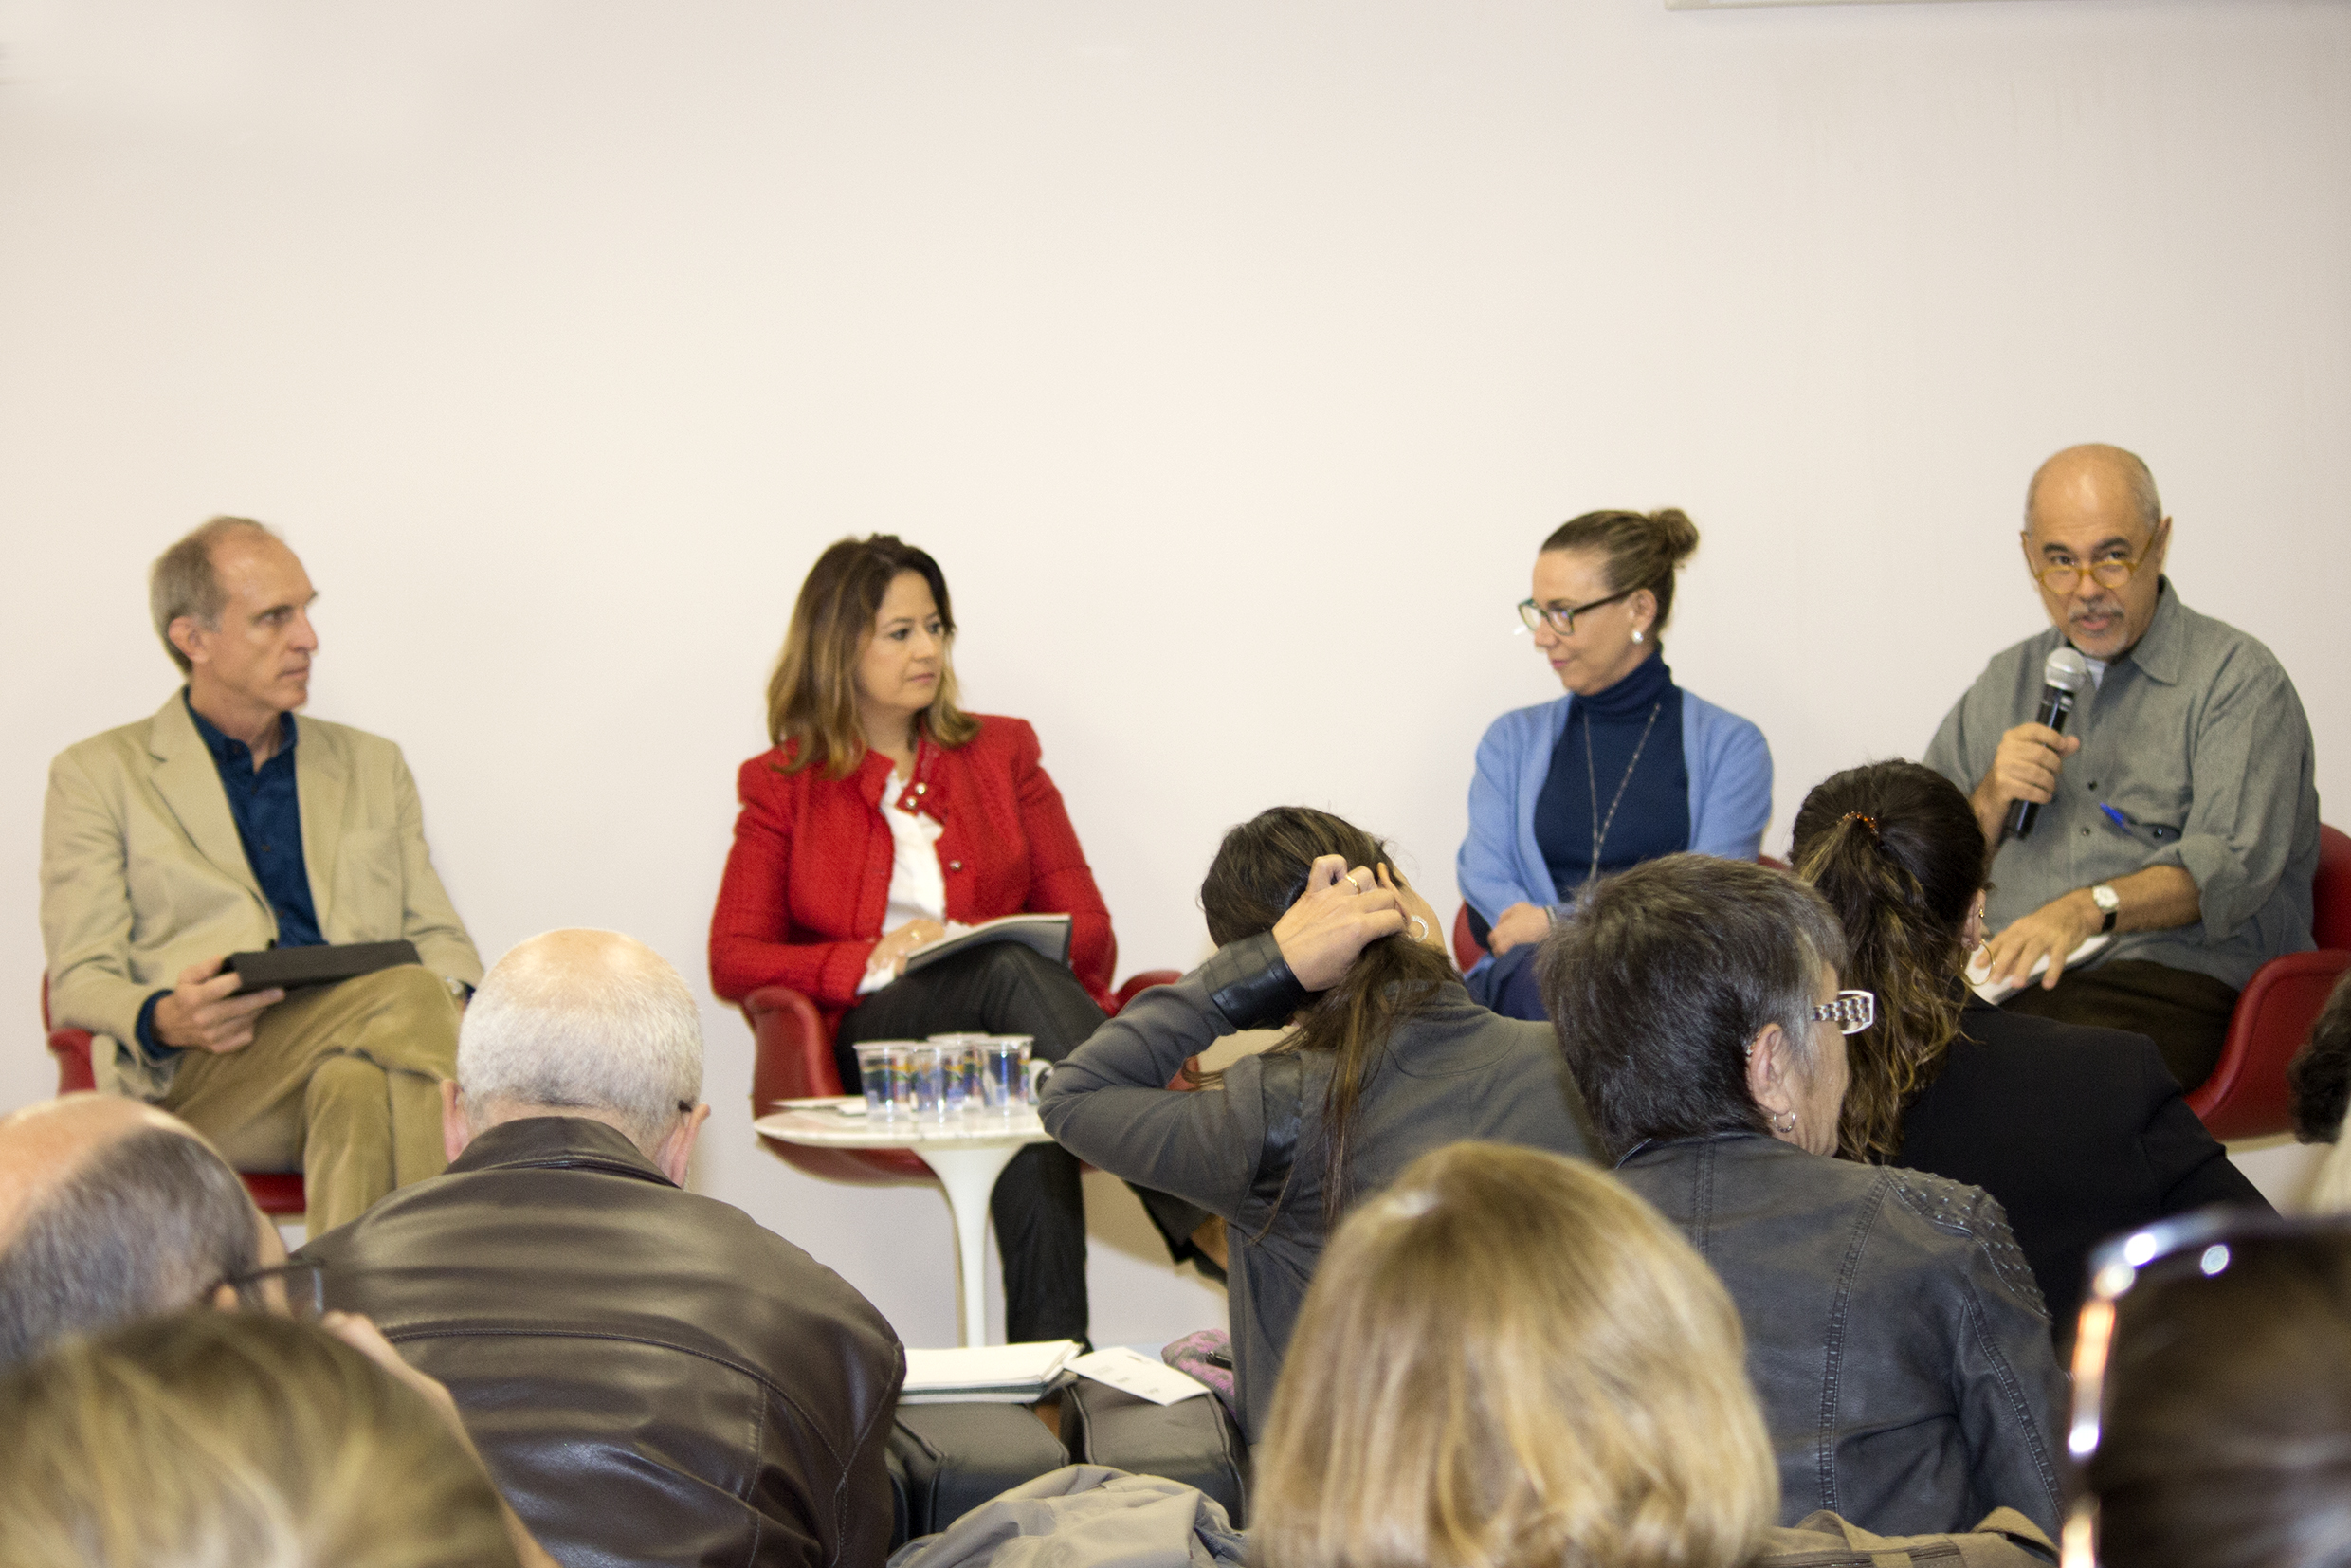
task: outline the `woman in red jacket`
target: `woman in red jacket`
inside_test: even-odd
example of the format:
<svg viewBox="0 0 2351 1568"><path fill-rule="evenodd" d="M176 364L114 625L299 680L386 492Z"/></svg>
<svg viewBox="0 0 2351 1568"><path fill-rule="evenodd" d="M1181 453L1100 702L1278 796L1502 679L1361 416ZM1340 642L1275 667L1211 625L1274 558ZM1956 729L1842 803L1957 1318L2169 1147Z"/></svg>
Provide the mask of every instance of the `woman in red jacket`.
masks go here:
<svg viewBox="0 0 2351 1568"><path fill-rule="evenodd" d="M955 629L944 575L931 556L889 535L837 541L822 555L800 591L768 697L771 750L743 763L738 777L740 810L710 934L713 991L728 1001L775 983L809 994L832 1028L844 1085L858 1083L853 1044L962 1030L1032 1036L1036 1055L1057 1061L1091 1034L1108 1012L1116 948L1107 912L1029 725L1018 720L960 710L949 655ZM1004 1260L1008 1338L1014 1341L1086 1337L1085 1228L1077 1160L1049 1143L1023 1149L997 1182L991 1208ZM946 922L970 924L1025 911L1071 915L1069 965L1055 964L1016 942L989 943L906 975L908 950L944 935ZM1207 1214L1157 1194L1139 1194L1180 1261Z"/></svg>

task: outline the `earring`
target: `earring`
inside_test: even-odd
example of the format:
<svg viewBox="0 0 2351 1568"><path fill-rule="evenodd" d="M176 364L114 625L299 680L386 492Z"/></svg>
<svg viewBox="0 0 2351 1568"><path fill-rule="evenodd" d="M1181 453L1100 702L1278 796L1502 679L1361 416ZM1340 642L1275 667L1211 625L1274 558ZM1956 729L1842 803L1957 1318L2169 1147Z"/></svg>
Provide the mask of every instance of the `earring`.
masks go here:
<svg viewBox="0 0 2351 1568"><path fill-rule="evenodd" d="M1637 644L1644 640L1644 634L1643 630L1639 629L1635 629L1631 634L1631 641Z"/></svg>
<svg viewBox="0 0 2351 1568"><path fill-rule="evenodd" d="M1786 1112L1772 1118L1772 1126L1780 1133L1793 1132L1796 1123L1796 1116L1792 1112Z"/></svg>

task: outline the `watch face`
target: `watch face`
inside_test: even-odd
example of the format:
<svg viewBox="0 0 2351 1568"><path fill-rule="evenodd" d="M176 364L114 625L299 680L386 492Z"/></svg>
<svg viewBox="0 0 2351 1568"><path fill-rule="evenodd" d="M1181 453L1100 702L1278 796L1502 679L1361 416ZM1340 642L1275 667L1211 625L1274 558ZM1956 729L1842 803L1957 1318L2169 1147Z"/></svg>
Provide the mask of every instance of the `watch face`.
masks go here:
<svg viewBox="0 0 2351 1568"><path fill-rule="evenodd" d="M2099 884L2089 890L2094 903L2102 911L2112 913L2118 911L2120 903L2119 896L2110 885Z"/></svg>

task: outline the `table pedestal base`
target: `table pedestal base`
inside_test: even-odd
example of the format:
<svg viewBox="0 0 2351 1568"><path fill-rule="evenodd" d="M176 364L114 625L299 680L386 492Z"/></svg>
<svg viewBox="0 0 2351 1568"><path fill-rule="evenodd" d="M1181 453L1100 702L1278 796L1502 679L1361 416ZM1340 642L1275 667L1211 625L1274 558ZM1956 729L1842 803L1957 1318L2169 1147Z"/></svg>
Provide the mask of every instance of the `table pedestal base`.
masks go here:
<svg viewBox="0 0 2351 1568"><path fill-rule="evenodd" d="M985 1295L986 1234L993 1185L1021 1144L1010 1141L987 1145L917 1144L913 1150L939 1176L956 1231L960 1309L960 1344L967 1346L985 1344Z"/></svg>

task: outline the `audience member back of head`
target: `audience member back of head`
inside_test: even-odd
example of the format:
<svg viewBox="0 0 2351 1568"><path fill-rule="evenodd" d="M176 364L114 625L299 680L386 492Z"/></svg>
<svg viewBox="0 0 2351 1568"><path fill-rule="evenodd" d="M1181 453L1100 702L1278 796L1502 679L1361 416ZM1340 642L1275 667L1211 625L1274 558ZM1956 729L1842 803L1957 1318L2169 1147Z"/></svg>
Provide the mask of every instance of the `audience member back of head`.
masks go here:
<svg viewBox="0 0 2351 1568"><path fill-rule="evenodd" d="M283 1255L234 1171L204 1141L167 1114L117 1097L81 1094L0 1120L0 1184L15 1201L0 1203L0 1367L28 1361L68 1334L92 1332L193 1304Z"/></svg>
<svg viewBox="0 0 2351 1568"><path fill-rule="evenodd" d="M2103 1379L2105 1398L2098 1445L2080 1472L2081 1492L2096 1508L2097 1560L2105 1568L2333 1568L2351 1559L2351 1230L2341 1219L2298 1223L2257 1219L2144 1264L2116 1305ZM2077 1361L2077 1390L2097 1387L2086 1361ZM2083 1347L2094 1344L2088 1325L2086 1310Z"/></svg>
<svg viewBox="0 0 2351 1568"><path fill-rule="evenodd" d="M0 1378L0 1430L9 1433L9 1463L0 1467L0 1510L8 1568L516 1568L517 1559L491 1481L428 1398L322 1328L259 1313L182 1312L69 1340Z"/></svg>
<svg viewBox="0 0 2351 1568"><path fill-rule="evenodd" d="M1848 1039L1852 1071L1840 1128L1840 1152L1850 1158L1924 1170L1984 1189L2000 1203L2049 1304L2053 1334L2069 1341L2089 1249L2107 1235L2210 1203L2268 1206L2185 1103L2152 1040L2142 1035L2025 1014L1982 1003L1964 979L1968 955L1980 945L1990 857L1969 797L1941 775L1918 763L1890 759L1838 773L1811 791L1792 825L1795 866L1835 908L1849 942L1844 982L1876 994L1876 1023Z"/></svg>
<svg viewBox="0 0 2351 1568"><path fill-rule="evenodd" d="M448 1385L498 1484L538 1537L567 1562L878 1564L892 1527L884 1449L903 1359L889 1324L845 1281L732 1206L682 1190L700 1124L702 1055L695 1000L672 968L644 945L611 932L556 931L519 944L487 975L462 1026L455 1083L445 1090L449 1172L400 1192L301 1252L324 1267L329 1304L367 1313L415 1365Z"/></svg>

